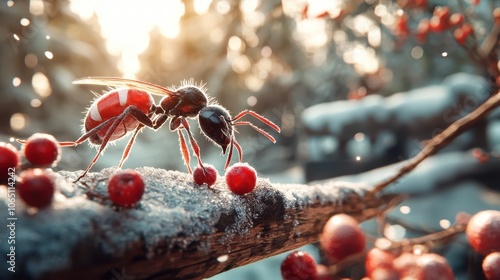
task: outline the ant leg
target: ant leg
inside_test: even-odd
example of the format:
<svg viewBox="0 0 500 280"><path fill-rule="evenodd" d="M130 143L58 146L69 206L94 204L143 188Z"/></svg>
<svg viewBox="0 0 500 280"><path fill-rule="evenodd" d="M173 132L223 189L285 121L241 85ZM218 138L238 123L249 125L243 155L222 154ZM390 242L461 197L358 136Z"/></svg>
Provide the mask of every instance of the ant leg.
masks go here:
<svg viewBox="0 0 500 280"><path fill-rule="evenodd" d="M101 129L103 128L110 123L116 119L114 118L110 118L87 132L78 139L75 141L68 141L58 142L58 144L62 147L72 146L76 146L82 143L90 137L95 134ZM16 139L17 142L21 144L26 144L27 140Z"/></svg>
<svg viewBox="0 0 500 280"><path fill-rule="evenodd" d="M248 114L256 118L272 128L278 132L280 132L280 128L275 124L263 116L251 110L248 110L248 109L241 112L232 119L232 121L235 121L239 119Z"/></svg>
<svg viewBox="0 0 500 280"><path fill-rule="evenodd" d="M154 124L152 128L155 130L159 129L168 119L169 117L169 115L165 114L162 115L153 120Z"/></svg>
<svg viewBox="0 0 500 280"><path fill-rule="evenodd" d="M186 119L183 118L182 120L182 124L184 128L187 132L189 137L192 149L198 160L198 165L199 163L200 167L204 168L201 159L200 150L199 146L194 138L192 134L188 123Z"/></svg>
<svg viewBox="0 0 500 280"><path fill-rule="evenodd" d="M247 121L240 121L232 124L234 125L232 126L244 125L248 125L250 126L261 134L268 138L271 142L276 143L276 142L275 138L268 133L262 129Z"/></svg>
<svg viewBox="0 0 500 280"><path fill-rule="evenodd" d="M110 118L87 132L75 141L67 141L59 142L60 147L76 146L82 143L102 129L116 118ZM121 114L130 114L135 117L135 119L146 126L153 128L155 128L150 118L145 114L140 109L135 106L128 106ZM27 141L23 140L18 140L19 143L23 144ZM116 116L119 117L121 116Z"/></svg>
<svg viewBox="0 0 500 280"><path fill-rule="evenodd" d="M230 150L226 162L224 169L227 169L228 165L229 166L232 156L233 149L235 146L238 151L239 157L239 162L243 162L242 161L243 154L242 149L238 142L234 138L231 138L230 146Z"/></svg>
<svg viewBox="0 0 500 280"><path fill-rule="evenodd" d="M145 114L139 108L135 106L129 106L119 115L102 123L106 123L112 121L110 126L107 130L106 134L104 137L96 155L82 175L79 176L75 183L85 176L99 158L109 141L109 140L114 133L117 128L128 115L132 115L137 120L141 123L134 134L137 134L139 129L145 125L151 127L153 126L151 119ZM127 146L128 150L131 148L133 141ZM103 128L101 123L98 127ZM97 133L98 129L92 133ZM88 138L93 134L90 135L86 136ZM85 134L85 135L89 134L90 131ZM129 151L126 151L127 156ZM92 132L95 128L91 130ZM83 136L80 138L84 138ZM83 140L84 142L86 138Z"/></svg>
<svg viewBox="0 0 500 280"><path fill-rule="evenodd" d="M114 132L125 116L122 117L123 113L121 115L115 118L108 130L99 148L97 153L82 175L79 176L75 182L77 182L86 175L91 168L95 163L100 156L102 152L106 146Z"/></svg>
<svg viewBox="0 0 500 280"><path fill-rule="evenodd" d="M236 140L234 140L234 146L237 148L239 156L239 161L241 162L243 157L243 153L242 148Z"/></svg>
<svg viewBox="0 0 500 280"><path fill-rule="evenodd" d="M229 165L231 161L232 157L233 150L234 146L234 137L231 137L231 138L229 146L229 150L228 157L225 164L224 169L228 169L227 168Z"/></svg>
<svg viewBox="0 0 500 280"><path fill-rule="evenodd" d="M132 136L129 140L127 145L122 155L122 157L118 166L120 169L128 157L130 150L132 146L135 141L135 139L138 134L138 133L144 126L145 125L141 124L134 130L134 132Z"/></svg>
<svg viewBox="0 0 500 280"><path fill-rule="evenodd" d="M183 156L184 161L188 169L188 171L191 175L192 173L192 171L190 165L190 156L188 148L184 137L181 130L178 130L179 139L181 150L181 152Z"/></svg>

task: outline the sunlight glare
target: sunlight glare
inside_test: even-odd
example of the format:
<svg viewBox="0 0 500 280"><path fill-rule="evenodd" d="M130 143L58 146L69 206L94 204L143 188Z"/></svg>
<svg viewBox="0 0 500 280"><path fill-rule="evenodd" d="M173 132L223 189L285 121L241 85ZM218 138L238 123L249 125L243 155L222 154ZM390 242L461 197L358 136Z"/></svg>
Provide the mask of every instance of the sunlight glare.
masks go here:
<svg viewBox="0 0 500 280"><path fill-rule="evenodd" d="M29 7L31 15L43 15L45 11L45 5L43 0L30 0L30 7Z"/></svg>
<svg viewBox="0 0 500 280"><path fill-rule="evenodd" d="M146 50L149 44L150 37L150 33L154 28L158 28L161 34L169 38L173 38L179 35L180 29L179 22L185 11L185 7L181 0L164 1L160 0L148 0L140 2L133 0L121 0L118 6L115 1L107 0L103 1L93 0L70 0L70 9L85 20L89 19L95 14L99 22L102 36L106 39L106 48L111 55L120 56L119 66L125 77L134 78L136 73L140 70L140 66L139 55Z"/></svg>
<svg viewBox="0 0 500 280"><path fill-rule="evenodd" d="M14 87L18 87L21 83L21 79L19 77L15 77L14 79L13 77L12 83Z"/></svg>
<svg viewBox="0 0 500 280"><path fill-rule="evenodd" d="M40 72L38 72L33 75L32 80L32 85L34 89L35 92L41 97L47 97L51 95L52 91L52 89L49 81L47 77L47 76Z"/></svg>
<svg viewBox="0 0 500 280"><path fill-rule="evenodd" d="M350 48L343 54L343 58L346 63L354 65L356 71L360 74L372 74L378 71L380 64L377 57L374 49L364 46L360 44L354 44L354 47Z"/></svg>
<svg viewBox="0 0 500 280"><path fill-rule="evenodd" d="M12 130L15 131L19 131L26 127L27 121L27 116L21 113L16 113L12 115L10 119L10 125Z"/></svg>
<svg viewBox="0 0 500 280"><path fill-rule="evenodd" d="M242 2L241 0L240 6L241 10L245 13L250 13L256 10L260 3L260 1L258 0L243 0Z"/></svg>
<svg viewBox="0 0 500 280"><path fill-rule="evenodd" d="M211 0L194 0L193 4L194 6L194 10L198 15L202 15L207 13L209 9L212 2Z"/></svg>

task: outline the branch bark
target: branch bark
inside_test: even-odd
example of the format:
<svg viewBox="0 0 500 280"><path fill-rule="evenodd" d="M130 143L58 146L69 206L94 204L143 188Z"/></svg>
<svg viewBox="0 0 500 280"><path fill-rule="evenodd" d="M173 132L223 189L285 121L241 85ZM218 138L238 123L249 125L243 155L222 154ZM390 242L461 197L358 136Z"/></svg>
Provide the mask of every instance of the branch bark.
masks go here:
<svg viewBox="0 0 500 280"><path fill-rule="evenodd" d="M347 213L363 221L389 209L401 200L397 194L366 198L367 186L353 183L331 182L315 185L301 185L271 184L267 179L259 179L256 189L251 194L240 196L230 193L221 177L211 189L193 184L191 176L185 173L149 168L136 169L145 177L147 189L140 203L134 209L118 209L107 199L106 190L107 179L116 169L110 168L98 173L91 173L78 184L71 183L79 174L62 171L54 174L59 191L51 207L34 213L33 209L26 209L19 200L16 205L16 266L18 271L11 273L4 269L0 270L0 279L110 279L118 275L143 279L200 279L317 241L323 226L329 217L337 213ZM0 194L0 213L7 213L7 191L2 187ZM8 252L6 246L0 246L0 253L5 256Z"/></svg>

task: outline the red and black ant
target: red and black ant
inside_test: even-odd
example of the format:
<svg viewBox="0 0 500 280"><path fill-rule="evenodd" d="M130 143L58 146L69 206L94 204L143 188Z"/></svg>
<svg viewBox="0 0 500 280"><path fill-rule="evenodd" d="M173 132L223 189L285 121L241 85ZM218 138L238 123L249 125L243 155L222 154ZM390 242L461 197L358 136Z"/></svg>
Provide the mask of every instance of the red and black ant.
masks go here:
<svg viewBox="0 0 500 280"><path fill-rule="evenodd" d="M174 90L146 82L123 78L107 77L89 77L76 80L74 84L86 84L119 87L104 94L94 101L88 110L84 122L84 134L74 142L60 142L61 146L76 146L88 140L93 144L99 147L96 155L87 168L77 181L84 177L98 159L108 143L120 139L130 132L134 132L123 153L119 166L123 166L138 133L142 128L147 127L157 130L170 118L170 131L178 131L182 155L189 172L192 172L190 165L190 154L181 128L187 132L191 146L200 166L203 167L199 147L191 131L187 119L197 117L201 130L204 135L222 148L223 155L229 151L225 166L227 168L231 160L234 147L238 150L239 160L242 160L243 152L234 135L234 126L243 125L248 125L275 143L275 139L268 133L247 121L239 121L244 115L251 115L278 132L280 132L280 128L271 121L251 110L243 111L232 118L227 110L220 105L210 104L204 88L193 85L184 85ZM155 104L151 94L164 96L158 105Z"/></svg>

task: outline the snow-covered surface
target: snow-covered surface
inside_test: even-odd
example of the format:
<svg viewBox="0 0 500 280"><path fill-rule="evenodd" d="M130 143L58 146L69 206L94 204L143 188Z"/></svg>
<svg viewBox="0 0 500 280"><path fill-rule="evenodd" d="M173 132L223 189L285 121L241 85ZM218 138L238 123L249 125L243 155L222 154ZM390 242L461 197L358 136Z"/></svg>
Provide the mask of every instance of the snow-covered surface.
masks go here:
<svg viewBox="0 0 500 280"><path fill-rule="evenodd" d="M472 152L450 152L433 156L426 159L411 172L386 188L384 192L389 193L423 193L437 191L441 188L446 188L449 184L465 177L484 173L495 172L495 170L500 170L500 161L497 159L491 159L485 163L480 162L474 157ZM354 175L343 176L334 178L334 180L350 182L362 182L372 186L391 176L397 172L407 162L403 161L398 163L386 166L362 173Z"/></svg>
<svg viewBox="0 0 500 280"><path fill-rule="evenodd" d="M112 258L120 256L135 242L143 242L147 259L163 253L156 248L187 247L198 240L200 235L207 235L216 232L216 225L222 214L234 216L235 220L224 229L225 235L218 241L222 243L228 242L235 237L246 234L253 225L253 220L265 214L263 201L279 199L286 208L300 209L319 199L320 203L340 204L347 195L354 193L362 196L365 191L364 184L342 183L331 182L324 185L307 186L303 185L271 184L268 179L259 178L254 192L244 196L235 195L228 190L222 177L210 188L196 185L188 173L146 167L135 169L145 177L146 191L140 203L133 209L121 209L114 207L106 197L106 186L109 175L117 170L113 168L108 168L99 173L89 173L82 183L72 184L78 173L63 171L53 174L57 182L57 191L54 202L49 208L38 211L25 208L18 197L16 201L16 250L17 268L31 278L49 271L56 271L72 265L71 261L75 248L85 246ZM5 222L7 211L7 188L0 188L0 215ZM13 277L3 266L0 272L0 278ZM0 253L5 256L8 251L7 243L1 243ZM199 244L198 251L208 250L212 244ZM5 227L0 227L0 235L5 237L6 231ZM183 237L174 242L172 237ZM97 243L100 248L93 248Z"/></svg>
<svg viewBox="0 0 500 280"><path fill-rule="evenodd" d="M461 73L449 76L439 85L430 85L402 93L397 93L385 98L378 95L371 95L359 100L343 100L315 105L304 110L301 120L310 131L318 133L325 132L333 135L347 137L359 132L368 132L374 130L380 130L377 125L394 129L406 127L421 127L418 129L426 129L422 125L422 121L437 119L442 123L450 123L465 115L487 99L490 89L485 79L476 75Z"/></svg>

